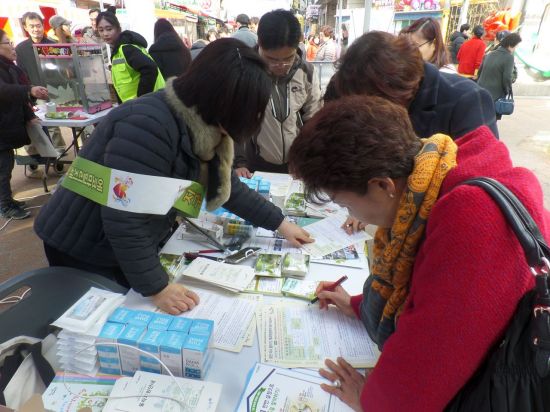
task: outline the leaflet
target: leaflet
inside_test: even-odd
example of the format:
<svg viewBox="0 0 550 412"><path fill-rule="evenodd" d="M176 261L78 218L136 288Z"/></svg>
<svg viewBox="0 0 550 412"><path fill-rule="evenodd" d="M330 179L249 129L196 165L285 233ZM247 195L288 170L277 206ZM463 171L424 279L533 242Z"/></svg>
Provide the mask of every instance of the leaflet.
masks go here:
<svg viewBox="0 0 550 412"><path fill-rule="evenodd" d="M181 411L192 412L215 412L220 398L222 385L217 383L162 375L141 371L137 371L132 378L126 377L120 378L116 383L111 393L111 397L129 397L125 399L109 399L102 412L177 412Z"/></svg>
<svg viewBox="0 0 550 412"><path fill-rule="evenodd" d="M356 368L374 367L380 354L376 346L369 337L364 326L358 319L347 316L333 306L327 311L320 311L317 306L291 305L279 305L263 306L257 313L259 342L262 362L288 368L301 367L313 368L323 367L325 358L335 359L340 356Z"/></svg>
<svg viewBox="0 0 550 412"><path fill-rule="evenodd" d="M242 291L248 286L254 277L254 270L247 266L227 264L199 257L194 260L183 272L183 276L199 280L233 291Z"/></svg>
<svg viewBox="0 0 550 412"><path fill-rule="evenodd" d="M249 373L249 378L236 412L288 411L329 412L352 412L351 408L342 402L335 396L326 392L320 387L321 383L330 384L329 381L320 376L296 370L283 369L261 364L256 364Z"/></svg>
<svg viewBox="0 0 550 412"><path fill-rule="evenodd" d="M307 230L311 237L315 238L315 242L302 245L303 249L314 258L319 258L332 253L348 246L370 239L372 237L365 231L360 231L350 235L345 232L341 227L347 218L341 214L328 217L320 221L307 226Z"/></svg>
<svg viewBox="0 0 550 412"><path fill-rule="evenodd" d="M356 245L352 245L333 252L324 256L311 259L311 263L317 263L331 265L364 269L368 267L368 262L366 261L364 253L362 253L364 246L364 242Z"/></svg>
<svg viewBox="0 0 550 412"><path fill-rule="evenodd" d="M279 277L279 278L256 276L244 291L248 293L255 293L269 295L282 296L282 287L284 282L284 278Z"/></svg>
<svg viewBox="0 0 550 412"><path fill-rule="evenodd" d="M189 318L208 319L213 320L215 323L213 336L211 341L214 348L235 352L240 352L246 338L246 334L255 312L258 301L235 296L231 294L215 292L197 288L193 288L193 291L197 293L200 299L200 304L190 311L184 313L180 316ZM123 305L129 308L158 312L160 311L153 303L151 299L142 296L133 290L130 290Z"/></svg>

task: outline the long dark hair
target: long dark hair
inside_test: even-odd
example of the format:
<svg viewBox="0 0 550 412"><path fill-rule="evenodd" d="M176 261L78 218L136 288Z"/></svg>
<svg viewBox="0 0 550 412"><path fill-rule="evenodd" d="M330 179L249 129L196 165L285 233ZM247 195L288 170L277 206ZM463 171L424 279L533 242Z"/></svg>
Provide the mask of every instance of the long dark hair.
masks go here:
<svg viewBox="0 0 550 412"><path fill-rule="evenodd" d="M256 51L248 47L241 41L231 38L222 38L211 43L202 50L185 73L176 79L173 84L176 93L180 100L188 107L195 107L206 124L217 126L222 126L236 142L243 142L253 137L260 129L266 107L270 97L271 81L263 61Z"/></svg>
<svg viewBox="0 0 550 412"><path fill-rule="evenodd" d="M98 26L101 20L105 20L114 27L121 31L121 26L119 21L115 14L109 11L105 11L99 13L96 19L96 23Z"/></svg>
<svg viewBox="0 0 550 412"><path fill-rule="evenodd" d="M417 20L409 26L401 30L400 34L403 35L415 33L419 32L423 38L424 38L428 41L433 43L435 48L434 53L430 60L428 62L433 64L439 68L443 67L449 64L450 62L449 56L446 45L444 43L439 23L434 19L430 17L425 17Z"/></svg>
<svg viewBox="0 0 550 412"><path fill-rule="evenodd" d="M166 19L162 18L161 18L156 21L156 22L154 26L154 42L156 42L161 35L166 33L170 33L174 35L179 39L181 40L181 39L171 23ZM183 45L183 40L182 43Z"/></svg>

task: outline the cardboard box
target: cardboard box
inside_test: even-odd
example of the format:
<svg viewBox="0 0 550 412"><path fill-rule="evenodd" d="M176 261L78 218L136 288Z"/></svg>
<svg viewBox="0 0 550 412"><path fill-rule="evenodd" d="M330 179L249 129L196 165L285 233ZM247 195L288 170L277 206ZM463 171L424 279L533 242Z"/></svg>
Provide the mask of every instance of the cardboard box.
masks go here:
<svg viewBox="0 0 550 412"><path fill-rule="evenodd" d="M144 371L155 373L161 373L162 368L156 357L160 359L160 345L164 332L159 330L151 330L149 329L142 337L138 343L138 347L144 351L153 354L156 358L144 355L143 353L140 353L140 369Z"/></svg>
<svg viewBox="0 0 550 412"><path fill-rule="evenodd" d="M173 331L168 331L164 333L160 346L160 357L162 361L170 370L174 376L183 377L183 364L182 353L184 344L188 335L184 333ZM163 367L162 374L168 375L168 373Z"/></svg>
<svg viewBox="0 0 550 412"><path fill-rule="evenodd" d="M193 320L189 318L179 317L174 317L172 321L172 322L168 328L168 332L169 331L179 332L183 334L188 334Z"/></svg>
<svg viewBox="0 0 550 412"><path fill-rule="evenodd" d="M168 330L168 329L174 318L173 316L165 314L155 314L153 318L149 324L148 327L149 330L153 330L164 331Z"/></svg>
<svg viewBox="0 0 550 412"><path fill-rule="evenodd" d="M119 351L122 374L128 376L132 376L140 367L140 359L139 352L134 349L126 347L119 347ZM146 328L142 326L128 325L118 339L118 343L132 346L137 348L139 342L146 331Z"/></svg>
<svg viewBox="0 0 550 412"><path fill-rule="evenodd" d="M184 377L188 378L203 379L206 375L211 362L211 352L208 348L209 344L210 336L202 335L194 335L190 334L186 338L184 343L182 352Z"/></svg>

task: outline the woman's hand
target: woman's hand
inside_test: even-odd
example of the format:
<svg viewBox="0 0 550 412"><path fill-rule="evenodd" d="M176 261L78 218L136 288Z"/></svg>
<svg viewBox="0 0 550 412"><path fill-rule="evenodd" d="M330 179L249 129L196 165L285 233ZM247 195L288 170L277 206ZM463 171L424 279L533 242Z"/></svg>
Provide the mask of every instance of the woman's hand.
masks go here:
<svg viewBox="0 0 550 412"><path fill-rule="evenodd" d="M339 357L336 364L328 358L325 363L329 370L321 369L319 371L320 375L334 383L333 385L321 384L321 388L325 391L337 397L356 412L364 412L360 400L361 393L366 380L366 377L358 372L349 364L343 358Z"/></svg>
<svg viewBox="0 0 550 412"><path fill-rule="evenodd" d="M154 302L157 307L166 312L173 315L178 315L183 312L193 309L198 304L200 300L197 294L180 284L172 283L167 286L160 292L152 296Z"/></svg>
<svg viewBox="0 0 550 412"><path fill-rule="evenodd" d="M302 228L297 225L286 220L283 221L277 230L281 235L295 247L301 247L302 244L314 242L314 239L310 237L309 233Z"/></svg>
<svg viewBox="0 0 550 412"><path fill-rule="evenodd" d="M245 167L240 167L235 169L235 172L238 177L249 178L253 177L252 176L252 173Z"/></svg>
<svg viewBox="0 0 550 412"><path fill-rule="evenodd" d="M364 230L366 226L364 223L350 216L349 215L342 227L346 232L347 233L351 235L352 234L361 230Z"/></svg>
<svg viewBox="0 0 550 412"><path fill-rule="evenodd" d="M48 96L48 91L45 87L39 86L33 86L30 92L31 96L37 99L47 100Z"/></svg>
<svg viewBox="0 0 550 412"><path fill-rule="evenodd" d="M333 282L322 281L318 286L315 293L319 300L319 309L328 309L329 304L333 304L341 311L345 314L351 317L356 317L355 313L351 305L351 297L341 286L337 286L334 291L327 290L333 285Z"/></svg>

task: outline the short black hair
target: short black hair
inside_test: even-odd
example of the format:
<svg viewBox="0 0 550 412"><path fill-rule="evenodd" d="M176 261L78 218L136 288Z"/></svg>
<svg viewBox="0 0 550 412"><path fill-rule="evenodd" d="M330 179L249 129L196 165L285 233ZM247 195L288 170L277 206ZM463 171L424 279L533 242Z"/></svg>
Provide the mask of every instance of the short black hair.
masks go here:
<svg viewBox="0 0 550 412"><path fill-rule="evenodd" d="M221 125L236 142L245 142L257 134L261 126L265 110L270 97L271 83L265 64L257 52L240 41L233 38L222 38L211 43L201 51L184 74L173 81L174 89L178 97L187 107L195 107L205 123L216 126Z"/></svg>
<svg viewBox="0 0 550 412"><path fill-rule="evenodd" d="M101 20L105 20L113 26L119 30L121 30L121 26L119 21L115 14L109 11L103 11L105 12L100 12L96 18L96 22L98 26Z"/></svg>
<svg viewBox="0 0 550 412"><path fill-rule="evenodd" d="M470 24L466 23L467 24L462 24L460 27L460 31L461 33L470 29Z"/></svg>
<svg viewBox="0 0 550 412"><path fill-rule="evenodd" d="M500 42L500 46L504 48L512 48L517 46L522 40L519 34L517 33L512 33L508 35Z"/></svg>
<svg viewBox="0 0 550 412"><path fill-rule="evenodd" d="M483 36L484 32L483 26L479 25L478 25L474 27L473 32L474 36L480 38Z"/></svg>
<svg viewBox="0 0 550 412"><path fill-rule="evenodd" d="M299 22L292 12L283 9L279 9L267 13L262 16L259 23L257 33L259 46L264 49L271 50L286 47L290 47L297 48L301 37L301 27Z"/></svg>
<svg viewBox="0 0 550 412"><path fill-rule="evenodd" d="M239 14L236 18L236 22L242 25L249 25L250 23L250 19L248 15L244 14Z"/></svg>
<svg viewBox="0 0 550 412"><path fill-rule="evenodd" d="M97 13L95 12L99 13L101 12L99 8L91 8L89 11L89 15L93 14L91 13Z"/></svg>
<svg viewBox="0 0 550 412"><path fill-rule="evenodd" d="M44 21L43 18L40 14L33 12L27 12L22 15L21 20L24 26L26 25L27 20L40 20L40 21L43 25Z"/></svg>

